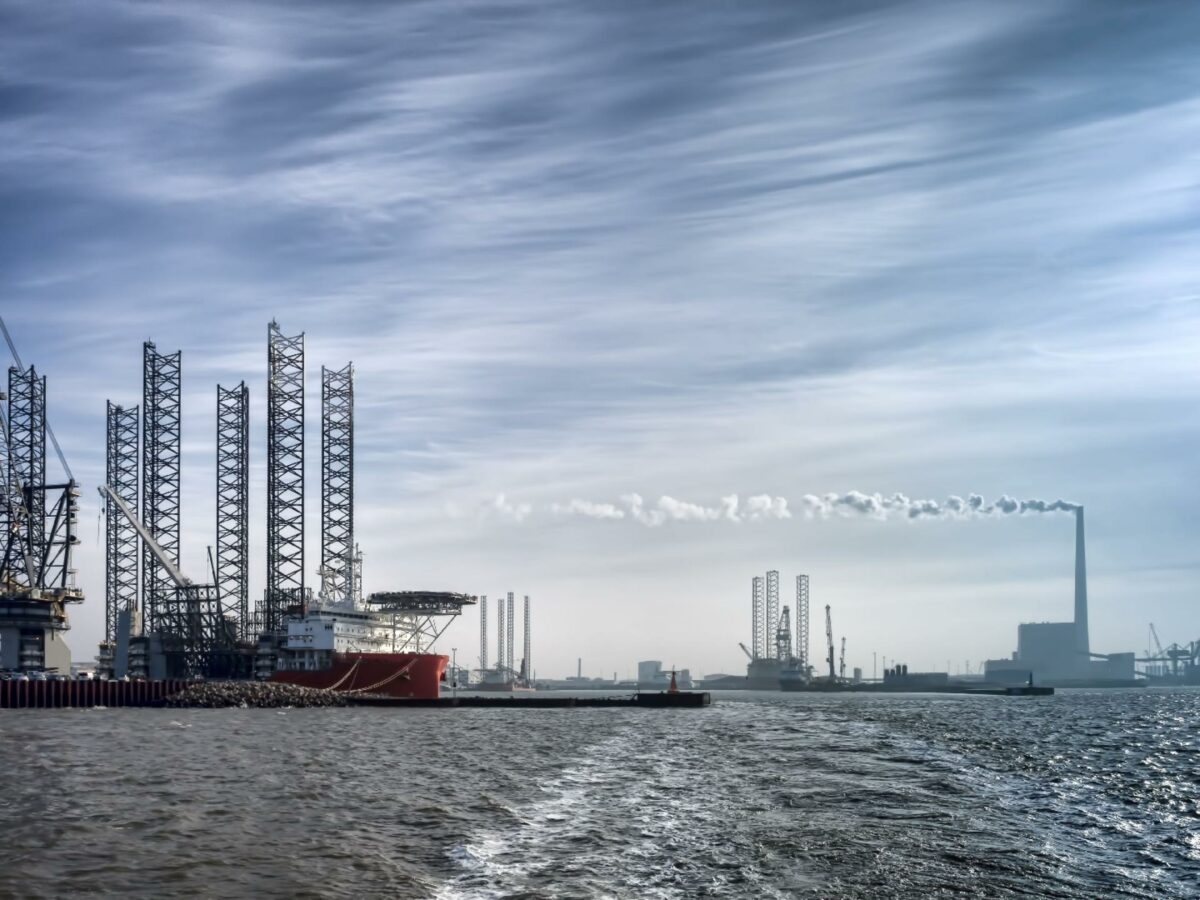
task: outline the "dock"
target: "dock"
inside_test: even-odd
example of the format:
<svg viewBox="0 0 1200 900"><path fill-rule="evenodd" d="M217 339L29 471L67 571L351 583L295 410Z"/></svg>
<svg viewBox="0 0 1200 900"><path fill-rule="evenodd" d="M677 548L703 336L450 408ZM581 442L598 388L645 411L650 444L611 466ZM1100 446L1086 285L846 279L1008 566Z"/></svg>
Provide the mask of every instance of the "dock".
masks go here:
<svg viewBox="0 0 1200 900"><path fill-rule="evenodd" d="M109 680L0 681L0 709L23 709L112 708L146 707L159 705L167 698L187 688L191 682L181 679L127 681Z"/></svg>

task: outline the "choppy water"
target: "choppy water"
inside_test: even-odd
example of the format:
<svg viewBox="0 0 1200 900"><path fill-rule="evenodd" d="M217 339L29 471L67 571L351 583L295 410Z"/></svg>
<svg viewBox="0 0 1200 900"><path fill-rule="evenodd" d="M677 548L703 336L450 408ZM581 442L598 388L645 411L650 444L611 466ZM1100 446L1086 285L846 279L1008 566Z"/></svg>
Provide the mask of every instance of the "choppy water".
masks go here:
<svg viewBox="0 0 1200 900"><path fill-rule="evenodd" d="M148 710L0 712L0 896L115 895L489 897L878 897L899 896L1196 897L1200 886L1200 690L1065 692L1046 699L725 694L708 710Z"/></svg>

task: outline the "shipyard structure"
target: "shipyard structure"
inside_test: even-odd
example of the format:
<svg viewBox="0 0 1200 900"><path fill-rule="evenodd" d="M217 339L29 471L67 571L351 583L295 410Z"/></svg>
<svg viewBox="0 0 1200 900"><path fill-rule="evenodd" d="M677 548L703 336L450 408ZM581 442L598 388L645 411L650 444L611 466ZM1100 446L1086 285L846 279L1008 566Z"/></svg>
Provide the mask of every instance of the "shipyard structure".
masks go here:
<svg viewBox="0 0 1200 900"><path fill-rule="evenodd" d="M480 637L479 668L467 686L483 691L511 692L533 690L531 602L529 595L524 596L523 613L523 654L518 663L515 658L514 634L515 630L515 597L513 592L507 592L506 596L496 596L496 635L497 651L494 664L489 665L488 631L488 599L486 594L479 597Z"/></svg>
<svg viewBox="0 0 1200 900"><path fill-rule="evenodd" d="M1035 683L1060 687L1083 686L1127 686L1135 683L1135 656L1134 652L1102 654L1092 652L1089 638L1084 516L1083 506L1074 509L1076 528L1074 586L1074 619L1068 622L1021 623L1018 627L1017 649L1009 659L986 660L984 673L985 681L1000 683Z"/></svg>
<svg viewBox="0 0 1200 900"><path fill-rule="evenodd" d="M460 592L390 589L363 596L362 555L355 537L354 368L321 368L320 427L320 551L313 588L305 555L305 511L309 498L305 481L305 378L304 333L287 337L273 321L267 332L267 453L265 591L254 603L249 593L249 389L244 381L232 387L216 386L214 555L210 546L206 578L194 581L181 570L180 516L182 353L162 353L152 341L143 344L141 405L107 403L106 480L101 488L106 518L105 634L97 658L97 672L106 678L258 678L292 682L309 686L411 697L435 697L449 658L429 651L451 620L477 598Z"/></svg>
<svg viewBox="0 0 1200 900"><path fill-rule="evenodd" d="M71 654L63 638L69 627L67 606L84 601L83 593L76 585L71 553L78 540L76 534L79 488L47 422L47 380L34 366L24 367L3 321L0 325L16 364L8 369L7 391L0 394L0 526L2 537L0 564L0 670L70 673ZM47 435L56 450L58 467L54 474L47 473Z"/></svg>

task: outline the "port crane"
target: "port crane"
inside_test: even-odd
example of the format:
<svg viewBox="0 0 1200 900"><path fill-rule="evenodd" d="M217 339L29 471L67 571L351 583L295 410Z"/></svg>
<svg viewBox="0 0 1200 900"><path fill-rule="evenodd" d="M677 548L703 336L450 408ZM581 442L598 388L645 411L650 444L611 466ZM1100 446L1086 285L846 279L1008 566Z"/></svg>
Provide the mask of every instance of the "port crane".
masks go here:
<svg viewBox="0 0 1200 900"><path fill-rule="evenodd" d="M844 635L841 640L841 649L839 663L839 670L840 678L844 681L846 675L845 656L845 649L846 639Z"/></svg>
<svg viewBox="0 0 1200 900"><path fill-rule="evenodd" d="M827 645L828 649L827 656L827 661L829 669L829 680L833 682L836 678L834 666L834 654L835 654L833 634L831 620L831 607L827 604L825 608L826 616L826 625Z"/></svg>

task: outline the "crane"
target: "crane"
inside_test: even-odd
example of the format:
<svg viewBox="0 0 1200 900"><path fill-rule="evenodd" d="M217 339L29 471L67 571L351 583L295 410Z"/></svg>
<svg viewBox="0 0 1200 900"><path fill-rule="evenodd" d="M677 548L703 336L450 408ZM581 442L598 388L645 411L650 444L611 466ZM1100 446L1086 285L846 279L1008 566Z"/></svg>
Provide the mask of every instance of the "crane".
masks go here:
<svg viewBox="0 0 1200 900"><path fill-rule="evenodd" d="M836 678L834 666L834 643L831 620L831 609L830 605L826 605L825 609L826 615L826 622L827 644L828 649L827 656L827 661L829 669L829 678L831 682Z"/></svg>
<svg viewBox="0 0 1200 900"><path fill-rule="evenodd" d="M844 635L841 640L841 650L839 664L839 674L841 679L844 680L846 672L845 659L845 647L846 639Z"/></svg>
<svg viewBox="0 0 1200 900"><path fill-rule="evenodd" d="M137 531L146 547L160 564L177 587L185 588L191 585L192 581L186 577L182 573L134 513L110 485L104 484L97 489L102 497L112 501L117 508Z"/></svg>
<svg viewBox="0 0 1200 900"><path fill-rule="evenodd" d="M742 641L738 645L745 654L747 658L753 661L753 656L750 651Z"/></svg>
<svg viewBox="0 0 1200 900"><path fill-rule="evenodd" d="M216 585L196 584L183 573L131 509L110 485L104 484L98 488L100 495L111 502L136 530L146 549L161 566L175 586L175 597L165 603L164 653L172 657L167 667L175 670L175 677L190 677L201 674L208 676L228 676L236 673L244 664L238 655L235 623L225 614Z"/></svg>

